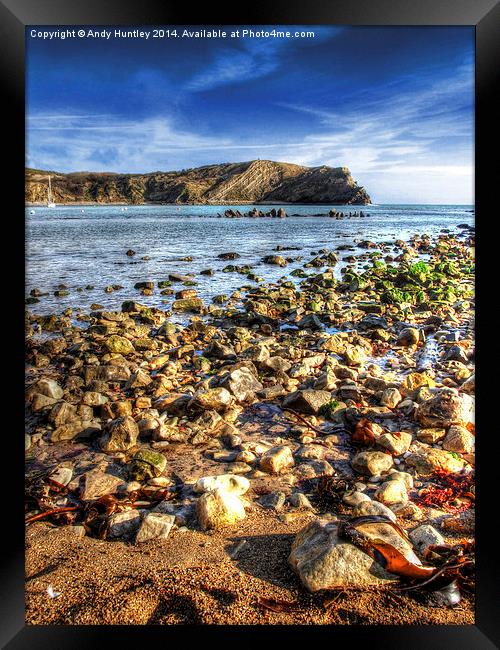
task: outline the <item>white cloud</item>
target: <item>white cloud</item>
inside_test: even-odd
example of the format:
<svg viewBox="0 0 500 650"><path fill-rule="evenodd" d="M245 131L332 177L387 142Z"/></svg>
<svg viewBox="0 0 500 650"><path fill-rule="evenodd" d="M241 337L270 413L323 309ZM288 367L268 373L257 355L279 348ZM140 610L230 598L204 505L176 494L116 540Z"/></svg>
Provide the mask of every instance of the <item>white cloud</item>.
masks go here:
<svg viewBox="0 0 500 650"><path fill-rule="evenodd" d="M186 84L185 89L194 92L203 91L232 83L244 82L250 79L262 77L275 70L279 64L273 47L269 52L240 52L228 49L221 50L206 70L198 74Z"/></svg>
<svg viewBox="0 0 500 650"><path fill-rule="evenodd" d="M207 62L206 68L197 74L185 84L184 89L191 92L196 92L209 90L229 84L238 83L266 76L280 67L285 59L285 54L289 48L305 46L333 38L342 31L340 27L312 27L315 37L309 40L290 38L244 38L236 41L234 47L223 47L216 51L215 56ZM286 28L276 28L294 33L295 26L286 26ZM271 26L265 26L265 31L272 31ZM259 27L253 31L261 31Z"/></svg>
<svg viewBox="0 0 500 650"><path fill-rule="evenodd" d="M84 119L65 116L38 116L27 124L27 146L29 165L36 167L47 167L61 171L90 170L100 169L110 171L143 172L154 169L175 169L175 152L187 150L212 149L220 145L228 145L228 140L212 137L206 137L184 130L176 129L169 118L154 118L135 121L127 120L123 121L109 116L100 116L90 123L87 115Z"/></svg>
<svg viewBox="0 0 500 650"><path fill-rule="evenodd" d="M398 192L412 202L434 201L444 203L451 202L468 203L473 201L473 124L462 110L472 100L473 84L473 66L465 65L458 68L451 79L437 84L422 77L414 83L415 87L404 91L397 86L408 86L408 80L399 80L383 98L370 99L362 90L357 101L353 98L351 111L319 110L315 107L285 103L283 107L317 117L317 128L304 138L305 149L300 148L290 155L290 162L309 165L348 166L355 177L380 202L398 200L395 196Z"/></svg>

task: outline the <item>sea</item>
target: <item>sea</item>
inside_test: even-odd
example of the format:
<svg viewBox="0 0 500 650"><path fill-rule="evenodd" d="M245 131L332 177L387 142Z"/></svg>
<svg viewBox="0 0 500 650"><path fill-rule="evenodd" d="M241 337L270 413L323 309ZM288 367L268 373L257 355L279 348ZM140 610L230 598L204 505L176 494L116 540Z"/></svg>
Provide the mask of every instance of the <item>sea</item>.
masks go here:
<svg viewBox="0 0 500 650"><path fill-rule="evenodd" d="M28 306L29 311L36 314L60 313L69 307L88 312L91 304L96 303L108 310L120 310L123 300L135 300L145 305L168 309L174 297L161 295L155 283L167 280L170 273L193 276L198 294L208 303L216 294L230 294L243 285L256 285L242 274L222 271L229 265L250 265L254 273L266 282L275 282L301 267L322 249L333 250L342 245L354 246L355 251L340 252L341 262L334 268L338 278L345 263L341 258L358 253L357 246L361 241L391 242L397 239L406 240L414 234L435 236L442 232L458 233L460 224L474 225L474 205L396 205L357 206L285 205L288 218L226 218L217 216L230 209L246 212L255 207L267 212L271 206L253 205L196 206L158 205L122 206L88 206L26 207L26 297L35 288L47 294ZM262 258L272 253L294 259L284 268L263 263ZM153 296L143 296L133 285L143 281L154 281L155 288ZM365 217L337 219L327 216L331 208L346 214L363 211ZM222 260L217 255L229 252L239 253L237 260ZM67 286L68 296L58 297L54 295L60 284ZM111 284L124 287L108 294L103 290ZM207 268L215 271L212 276L199 274ZM186 287L174 282L171 287L176 291ZM130 257L125 254L130 248L137 254ZM290 277L297 283L301 279Z"/></svg>

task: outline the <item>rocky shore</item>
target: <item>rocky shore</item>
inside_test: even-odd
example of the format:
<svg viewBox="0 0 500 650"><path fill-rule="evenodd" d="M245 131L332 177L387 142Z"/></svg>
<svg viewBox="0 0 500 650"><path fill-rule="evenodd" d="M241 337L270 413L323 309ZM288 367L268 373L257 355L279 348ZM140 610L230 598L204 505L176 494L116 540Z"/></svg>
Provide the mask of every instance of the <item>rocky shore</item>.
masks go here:
<svg viewBox="0 0 500 650"><path fill-rule="evenodd" d="M348 246L319 250L313 258L276 284L264 284L249 266L230 269L249 281L230 295L220 294L208 305L198 296L192 276L174 275L158 286L145 279L117 311L106 311L95 305L89 314L26 315L26 424L27 622L33 624L170 623L263 623L470 624L474 622L474 229L461 227L436 238L416 234L408 241L364 242L356 255ZM173 300L167 311L145 306L139 298L163 290ZM261 261L286 267L279 244ZM348 262L339 281L332 272L341 258ZM172 313L186 315L182 325L171 322ZM231 251L224 260L238 259Z"/></svg>

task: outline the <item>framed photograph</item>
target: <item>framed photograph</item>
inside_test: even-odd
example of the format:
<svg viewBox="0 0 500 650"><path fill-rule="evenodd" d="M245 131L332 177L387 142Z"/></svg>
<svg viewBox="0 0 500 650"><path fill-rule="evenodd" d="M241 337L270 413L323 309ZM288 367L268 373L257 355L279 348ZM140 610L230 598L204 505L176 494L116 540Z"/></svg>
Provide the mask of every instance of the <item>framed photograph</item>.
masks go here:
<svg viewBox="0 0 500 650"><path fill-rule="evenodd" d="M302 630L387 648L500 648L497 544L491 527L495 520L495 382L480 381L476 408L476 337L485 368L495 352L493 297L485 288L496 254L487 252L489 199L499 170L485 157L499 137L492 91L498 81L500 4L496 1L353 2L244 8L230 15L212 6L196 11L169 3L2 2L3 82L7 97L8 181L4 189L15 224L8 275L19 299L8 348L24 348L24 364L15 351L6 406L17 432L24 417L25 445L5 466L6 531L13 547L3 560L2 647L88 647L89 643L117 642L130 646L173 632L280 634Z"/></svg>

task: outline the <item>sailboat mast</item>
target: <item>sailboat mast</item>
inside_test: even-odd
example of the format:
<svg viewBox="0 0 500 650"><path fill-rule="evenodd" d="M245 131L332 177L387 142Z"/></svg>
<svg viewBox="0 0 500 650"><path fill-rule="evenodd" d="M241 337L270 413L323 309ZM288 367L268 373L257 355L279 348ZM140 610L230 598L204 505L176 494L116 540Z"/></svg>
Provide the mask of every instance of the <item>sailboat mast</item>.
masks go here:
<svg viewBox="0 0 500 650"><path fill-rule="evenodd" d="M49 185L48 192L48 202L50 203L52 202L51 187L51 179L49 175L48 180Z"/></svg>

